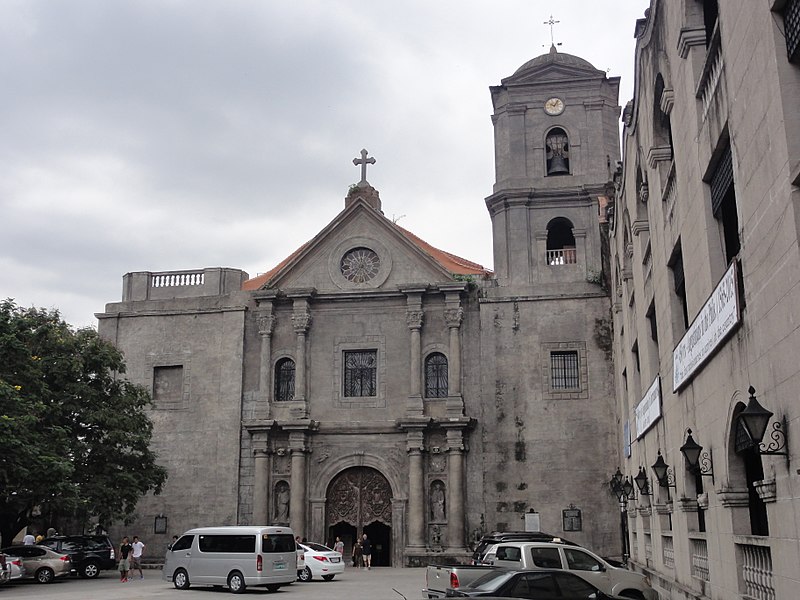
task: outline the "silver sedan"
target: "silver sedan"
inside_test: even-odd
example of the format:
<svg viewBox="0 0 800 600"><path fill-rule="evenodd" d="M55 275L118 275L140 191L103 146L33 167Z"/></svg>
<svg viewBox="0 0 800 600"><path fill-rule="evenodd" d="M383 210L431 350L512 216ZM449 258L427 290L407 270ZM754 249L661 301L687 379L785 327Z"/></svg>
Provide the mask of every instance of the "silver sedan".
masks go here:
<svg viewBox="0 0 800 600"><path fill-rule="evenodd" d="M21 560L24 568L25 577L33 578L40 583L50 583L57 577L68 576L73 568L68 555L56 552L47 547L35 545L16 545L0 549L0 551L11 557L16 557Z"/></svg>

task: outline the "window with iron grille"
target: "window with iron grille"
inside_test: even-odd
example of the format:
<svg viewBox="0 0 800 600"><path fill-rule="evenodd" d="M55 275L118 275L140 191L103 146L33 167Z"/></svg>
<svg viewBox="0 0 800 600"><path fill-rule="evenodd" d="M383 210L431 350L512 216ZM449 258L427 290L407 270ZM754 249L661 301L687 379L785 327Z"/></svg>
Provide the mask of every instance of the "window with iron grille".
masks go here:
<svg viewBox="0 0 800 600"><path fill-rule="evenodd" d="M787 0L784 10L784 19L788 56L790 62L800 64L800 0Z"/></svg>
<svg viewBox="0 0 800 600"><path fill-rule="evenodd" d="M427 356L425 363L425 397L430 398L446 398L448 395L448 364L447 359L442 353L434 352Z"/></svg>
<svg viewBox="0 0 800 600"><path fill-rule="evenodd" d="M551 387L555 390L572 389L578 389L580 385L579 370L578 351L555 351L550 354Z"/></svg>
<svg viewBox="0 0 800 600"><path fill-rule="evenodd" d="M377 370L377 350L366 350L364 351L344 351L344 388L343 392L345 397L371 397L376 396Z"/></svg>
<svg viewBox="0 0 800 600"><path fill-rule="evenodd" d="M295 362L289 358L282 358L276 363L275 372L275 401L290 401L294 399L295 387Z"/></svg>

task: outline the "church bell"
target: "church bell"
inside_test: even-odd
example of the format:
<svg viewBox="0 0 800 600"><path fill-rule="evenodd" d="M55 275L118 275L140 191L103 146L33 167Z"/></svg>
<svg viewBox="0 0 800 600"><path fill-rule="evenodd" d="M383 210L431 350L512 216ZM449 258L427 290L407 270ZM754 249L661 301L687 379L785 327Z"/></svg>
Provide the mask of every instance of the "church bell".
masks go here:
<svg viewBox="0 0 800 600"><path fill-rule="evenodd" d="M556 154L549 160L548 171L548 175L561 174L569 174L569 169L567 161L562 155Z"/></svg>

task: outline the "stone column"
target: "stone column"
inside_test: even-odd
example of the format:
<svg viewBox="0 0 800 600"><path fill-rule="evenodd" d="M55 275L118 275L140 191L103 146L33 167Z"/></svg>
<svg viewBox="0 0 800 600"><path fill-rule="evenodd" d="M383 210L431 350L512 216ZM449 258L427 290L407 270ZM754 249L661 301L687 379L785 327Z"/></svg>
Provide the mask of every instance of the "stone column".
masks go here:
<svg viewBox="0 0 800 600"><path fill-rule="evenodd" d="M296 535L307 538L306 523L306 454L307 450L305 434L301 432L290 432L289 448L291 453L291 481L290 504L290 525Z"/></svg>
<svg viewBox="0 0 800 600"><path fill-rule="evenodd" d="M464 455L465 447L463 443L463 431L459 429L447 429L448 452L447 535L447 542L448 550L454 552L463 551L465 547L464 470Z"/></svg>
<svg viewBox="0 0 800 600"><path fill-rule="evenodd" d="M269 490L269 452L267 446L267 434L265 432L253 435L254 473L253 510L252 525L265 525L269 524L269 501L270 497ZM257 440L256 436L261 439Z"/></svg>
<svg viewBox="0 0 800 600"><path fill-rule="evenodd" d="M459 305L445 309L445 318L449 331L448 389L447 416L462 416L464 412L464 404L461 395L461 358L460 335L460 327L463 317L463 309Z"/></svg>
<svg viewBox="0 0 800 600"><path fill-rule="evenodd" d="M295 393L294 401L303 403L297 409L292 409L292 416L296 418L305 418L307 414L307 371L306 350L307 334L311 324L312 318L308 308L308 297L295 297L293 303L292 323L296 335Z"/></svg>
<svg viewBox="0 0 800 600"><path fill-rule="evenodd" d="M272 393L271 380L272 365L271 364L271 339L275 321L275 317L271 314L272 307L270 304L269 312L259 313L257 319L259 335L261 336L261 358L259 386L259 405L256 411L256 418L269 418L270 414L270 406Z"/></svg>
<svg viewBox="0 0 800 600"><path fill-rule="evenodd" d="M408 541L409 549L422 550L425 546L425 534L424 530L425 524L424 485L423 463L424 441L424 432L420 429L407 431L407 449L409 457L409 487L408 510Z"/></svg>

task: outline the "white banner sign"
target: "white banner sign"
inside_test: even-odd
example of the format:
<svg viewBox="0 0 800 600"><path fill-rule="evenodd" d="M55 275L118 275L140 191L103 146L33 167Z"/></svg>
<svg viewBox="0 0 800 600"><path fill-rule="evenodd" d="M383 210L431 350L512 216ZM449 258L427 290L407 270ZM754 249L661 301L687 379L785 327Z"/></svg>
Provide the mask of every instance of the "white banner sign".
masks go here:
<svg viewBox="0 0 800 600"><path fill-rule="evenodd" d="M661 414L660 376L657 376L652 384L636 407L635 410L637 433L637 439L641 438L648 429L660 418Z"/></svg>
<svg viewBox="0 0 800 600"><path fill-rule="evenodd" d="M740 321L740 313L737 284L736 263L734 262L719 283L673 352L673 392L677 390L688 381Z"/></svg>

